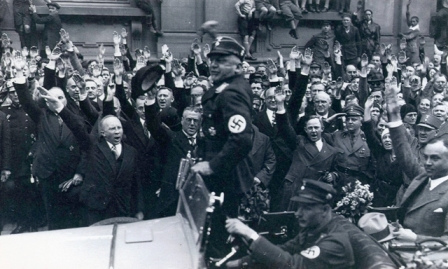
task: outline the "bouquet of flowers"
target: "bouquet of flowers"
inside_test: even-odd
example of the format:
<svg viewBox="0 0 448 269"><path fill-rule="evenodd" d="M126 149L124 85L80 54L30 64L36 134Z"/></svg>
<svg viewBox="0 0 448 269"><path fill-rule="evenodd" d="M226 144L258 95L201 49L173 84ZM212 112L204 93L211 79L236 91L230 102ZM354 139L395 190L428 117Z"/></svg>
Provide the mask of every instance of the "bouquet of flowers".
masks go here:
<svg viewBox="0 0 448 269"><path fill-rule="evenodd" d="M367 184L363 185L358 179L353 183L349 183L345 186L342 189L344 196L340 201L338 201L334 210L338 214L342 215L354 222L358 220L363 214L367 213L368 207L372 205L373 193L369 189L370 186Z"/></svg>
<svg viewBox="0 0 448 269"><path fill-rule="evenodd" d="M270 205L270 199L269 190L262 187L261 184L254 184L248 192L244 196L240 201L239 210L239 217L246 221L258 221L261 216L265 213L269 211Z"/></svg>

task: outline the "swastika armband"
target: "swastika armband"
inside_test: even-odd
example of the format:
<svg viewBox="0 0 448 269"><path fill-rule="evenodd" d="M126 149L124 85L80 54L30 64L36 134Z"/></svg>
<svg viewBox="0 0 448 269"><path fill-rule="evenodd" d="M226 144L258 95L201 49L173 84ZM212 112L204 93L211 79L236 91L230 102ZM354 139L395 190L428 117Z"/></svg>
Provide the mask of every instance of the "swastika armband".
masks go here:
<svg viewBox="0 0 448 269"><path fill-rule="evenodd" d="M228 124L228 128L231 133L240 133L244 131L246 127L247 124L245 119L243 116L239 115L234 115L229 119Z"/></svg>
<svg viewBox="0 0 448 269"><path fill-rule="evenodd" d="M320 248L317 246L313 246L300 252L300 254L306 258L310 259L314 259L318 257L320 254Z"/></svg>

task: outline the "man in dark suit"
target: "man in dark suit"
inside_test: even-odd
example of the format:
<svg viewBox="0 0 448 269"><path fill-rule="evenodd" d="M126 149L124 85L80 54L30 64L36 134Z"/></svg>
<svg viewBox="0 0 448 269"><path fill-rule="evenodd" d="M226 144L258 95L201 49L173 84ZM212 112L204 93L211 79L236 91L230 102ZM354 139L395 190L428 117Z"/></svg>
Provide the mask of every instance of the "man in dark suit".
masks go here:
<svg viewBox="0 0 448 269"><path fill-rule="evenodd" d="M343 130L343 120L339 117L344 114L337 113L331 108L332 102L331 98L326 92L319 91L314 95L313 100L314 112L313 114L319 117L323 121L324 127L324 133L332 133L338 130ZM306 115L307 117L301 117L297 125L297 130L299 134L305 134L305 122L307 118L312 115ZM321 87L319 83L319 86L313 85L311 86ZM325 89L323 85L322 84L322 88Z"/></svg>
<svg viewBox="0 0 448 269"><path fill-rule="evenodd" d="M138 170L136 166L136 161L137 153L135 149L122 142L123 132L122 124L118 118L112 115L108 115L102 118L99 123L99 128L100 138L94 133L89 136L84 125L76 115L68 109L63 106L62 102L49 92L44 89L44 97L50 109L61 117L73 133L80 144L81 149L84 153L80 165L83 178L83 183L80 196L81 201L85 204L88 209L87 218L88 223L92 224L101 220L114 217L129 217L135 214L139 219L143 219L141 196L137 174ZM138 190L136 197L131 194L134 189ZM137 205L137 208L132 208L132 205Z"/></svg>
<svg viewBox="0 0 448 269"><path fill-rule="evenodd" d="M255 184L259 184L262 183L264 187L268 187L270 183L274 173L276 169L276 161L275 154L272 148L270 138L266 135L260 132L256 126L253 126L254 133L253 138L253 146L250 154L252 158L252 162L253 164L255 177L254 178Z"/></svg>
<svg viewBox="0 0 448 269"><path fill-rule="evenodd" d="M85 87L88 94L88 98L90 99L91 103L95 108L97 111L101 111L102 109L102 101L99 97L98 90L98 86L96 82L92 79L86 79L85 82ZM104 83L109 83L109 80L108 80Z"/></svg>
<svg viewBox="0 0 448 269"><path fill-rule="evenodd" d="M363 53L366 53L370 60L373 55L379 47L380 43L381 33L380 34L381 29L380 25L379 25L372 20L373 11L367 8L364 12L364 19L360 23L354 15L354 24L358 27L362 41L362 45Z"/></svg>
<svg viewBox="0 0 448 269"><path fill-rule="evenodd" d="M154 138L154 135L147 128L145 113L145 99L141 96L135 100L133 106L128 100L124 88L124 82L122 77L123 67L114 65L116 91L115 94L119 101L121 106L121 112L119 116L123 119L122 122L124 133L126 137L125 142L137 150L138 155L137 160L137 165L140 171L139 175L142 189L144 205L144 213L145 217L149 217L154 208L156 201L156 193L160 186L160 175L159 162L161 151L161 147Z"/></svg>
<svg viewBox="0 0 448 269"><path fill-rule="evenodd" d="M59 16L59 9L62 7L57 3L51 2L47 3L49 14L47 17L40 17L37 13L36 6L32 5L31 7L33 14L33 19L36 23L40 24L44 24L43 45L48 46L53 49L60 40L60 36L59 31L61 30L62 26L61 20ZM45 48L41 49L45 51Z"/></svg>
<svg viewBox="0 0 448 269"><path fill-rule="evenodd" d="M277 124L275 120L275 112L277 109L275 98L275 88L269 88L265 94L265 105L266 109L260 112L255 116L254 125L258 127L259 131L269 137L275 154L276 162L276 168L269 185L271 196L271 211L280 211L280 202L282 199L282 191L284 179L291 165L292 151L281 137L279 133Z"/></svg>
<svg viewBox="0 0 448 269"><path fill-rule="evenodd" d="M196 149L199 138L197 134L201 124L202 115L198 109L193 107L188 107L183 111L183 115L181 120L182 130L178 131L173 131L166 127L158 116L158 109L156 103L154 94L149 94L145 103L145 116L148 120L146 122L148 129L159 145L164 149L164 153L161 157L161 164L162 170L161 174L162 180L159 199L155 210L151 213L151 217L162 217L174 215L177 207L178 193L175 188L177 175L181 159L188 156L192 157L196 157Z"/></svg>
<svg viewBox="0 0 448 269"><path fill-rule="evenodd" d="M348 64L352 64L356 66L360 60L360 58L362 51L361 39L358 28L352 25L351 18L351 14L343 14L342 25L338 26L335 31L335 38L342 46L342 51L344 66L347 66Z"/></svg>
<svg viewBox="0 0 448 269"><path fill-rule="evenodd" d="M65 181L71 179L77 171L80 158L80 152L78 144L75 137L67 126L60 118L57 114L47 108L40 108L37 103L33 101L26 84L26 79L22 74L19 65L15 64L18 71L18 75L14 84L19 100L22 105L24 110L36 124L38 132L33 161L32 172L35 177L37 177L42 187L42 192L48 220L48 226L49 230L73 227L77 227L79 219L76 203L69 200L65 193L61 192L59 185ZM55 87L49 90L51 94L57 97L64 106L67 104L64 93L60 88Z"/></svg>
<svg viewBox="0 0 448 269"><path fill-rule="evenodd" d="M303 178L323 179L331 184L335 179L337 174L333 172L335 168L336 159L342 151L328 144L322 137L322 133L324 128L322 120L317 116L312 116L307 119L304 129L307 137L296 135L290 123L286 113L285 104L285 94L281 92L276 93L277 109L277 116L279 133L293 152L293 157L291 166L285 178L281 207L283 211L288 210L289 203L291 198L302 186Z"/></svg>

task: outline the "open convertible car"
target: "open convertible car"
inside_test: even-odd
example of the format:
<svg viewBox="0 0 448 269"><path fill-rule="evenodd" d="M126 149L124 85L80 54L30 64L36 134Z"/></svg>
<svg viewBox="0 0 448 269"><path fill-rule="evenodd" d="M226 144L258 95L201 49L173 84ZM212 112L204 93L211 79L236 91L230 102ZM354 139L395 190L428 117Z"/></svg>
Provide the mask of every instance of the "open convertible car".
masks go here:
<svg viewBox="0 0 448 269"><path fill-rule="evenodd" d="M85 269L156 268L181 268L188 269L205 268L203 255L206 243L206 236L210 215L213 211L215 200L220 198L210 194L199 175L191 175L180 190L179 205L175 216L158 219L125 223L129 218L107 220L99 225L89 227L4 236L0 237L0 268L11 269L31 268L36 269L68 268Z"/></svg>

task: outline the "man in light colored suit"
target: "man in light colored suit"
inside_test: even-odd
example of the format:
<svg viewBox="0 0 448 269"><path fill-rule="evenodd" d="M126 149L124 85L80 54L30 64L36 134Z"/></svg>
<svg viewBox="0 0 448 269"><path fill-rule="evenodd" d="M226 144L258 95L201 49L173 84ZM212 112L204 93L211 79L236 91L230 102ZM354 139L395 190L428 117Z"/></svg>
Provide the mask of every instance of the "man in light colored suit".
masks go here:
<svg viewBox="0 0 448 269"><path fill-rule="evenodd" d="M394 87L386 87L386 95L388 115L390 120L389 125L393 146L400 166L408 177L413 179L404 194L399 204L400 209L398 213L398 218L404 226L393 233L399 240L416 241L430 237L447 237L448 231L448 134L437 136L428 141L422 150L422 159L418 160L411 150L405 134L405 130L399 113L400 111L396 94L399 90Z"/></svg>
<svg viewBox="0 0 448 269"><path fill-rule="evenodd" d="M402 228L395 232L399 239L405 239L413 241L424 239L426 237L435 237L448 236L448 137L448 133L430 140L423 150L425 172L415 177L406 191L401 202L399 214L403 224Z"/></svg>

